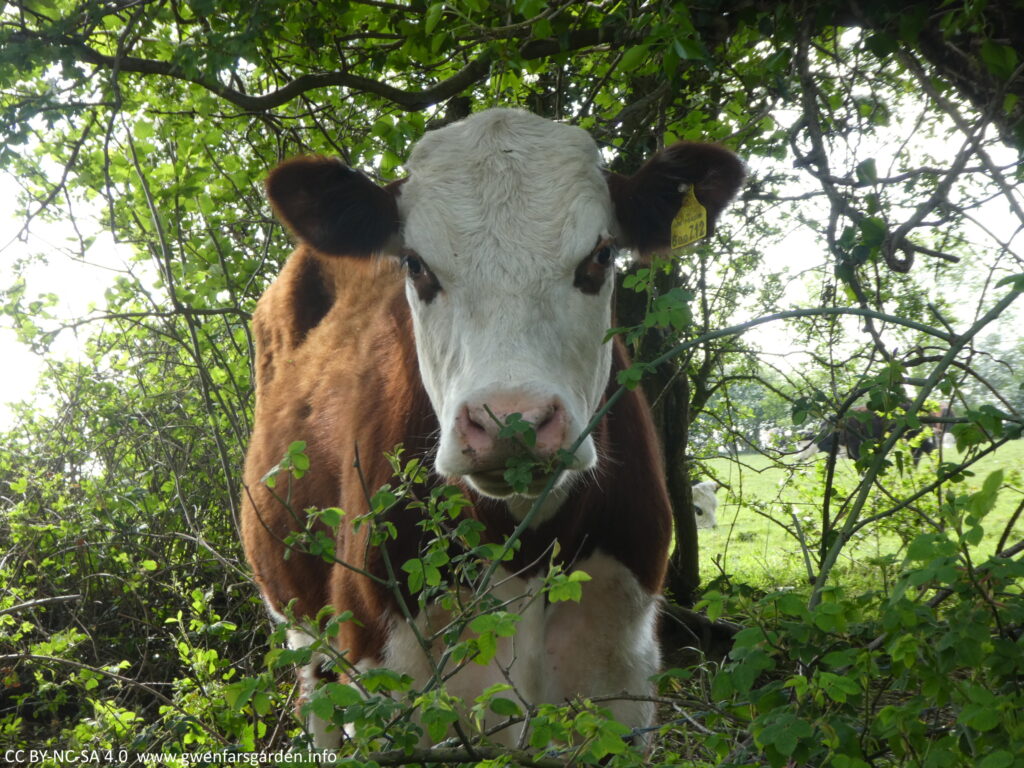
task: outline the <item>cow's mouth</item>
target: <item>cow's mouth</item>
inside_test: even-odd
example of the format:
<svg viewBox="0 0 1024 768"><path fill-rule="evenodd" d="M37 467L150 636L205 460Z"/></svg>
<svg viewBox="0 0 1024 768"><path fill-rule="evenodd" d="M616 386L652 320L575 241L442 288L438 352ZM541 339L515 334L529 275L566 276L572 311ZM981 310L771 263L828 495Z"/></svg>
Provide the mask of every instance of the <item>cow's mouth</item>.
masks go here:
<svg viewBox="0 0 1024 768"><path fill-rule="evenodd" d="M534 472L530 480L523 486L513 486L506 477L506 469L498 469L479 471L467 474L466 478L472 487L480 493L489 497L502 499L517 495L533 498L539 496L547 487L553 475L545 473Z"/></svg>

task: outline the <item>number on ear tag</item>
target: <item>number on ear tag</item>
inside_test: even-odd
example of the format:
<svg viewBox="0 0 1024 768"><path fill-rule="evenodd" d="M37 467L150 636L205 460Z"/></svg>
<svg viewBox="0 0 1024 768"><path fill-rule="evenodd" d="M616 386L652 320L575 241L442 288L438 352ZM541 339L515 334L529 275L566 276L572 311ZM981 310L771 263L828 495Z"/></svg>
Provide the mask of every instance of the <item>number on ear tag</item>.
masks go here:
<svg viewBox="0 0 1024 768"><path fill-rule="evenodd" d="M680 249L697 241L707 236L707 210L698 202L692 184L683 197L682 204L671 225L671 248L675 250Z"/></svg>

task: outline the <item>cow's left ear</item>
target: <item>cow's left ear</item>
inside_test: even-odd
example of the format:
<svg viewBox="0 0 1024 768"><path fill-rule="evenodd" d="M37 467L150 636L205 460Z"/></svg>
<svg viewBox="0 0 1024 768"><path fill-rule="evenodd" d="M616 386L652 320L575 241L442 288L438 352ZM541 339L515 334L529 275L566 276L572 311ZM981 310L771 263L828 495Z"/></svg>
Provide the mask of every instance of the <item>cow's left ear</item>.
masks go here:
<svg viewBox="0 0 1024 768"><path fill-rule="evenodd" d="M678 142L660 151L651 158L632 177L608 173L607 180L620 230L618 243L644 255L668 249L671 239L671 222L679 211L687 188L692 185L698 201L707 211L708 234L712 233L718 216L738 190L745 176L745 166L735 154L720 145L689 142Z"/></svg>
<svg viewBox="0 0 1024 768"><path fill-rule="evenodd" d="M332 255L366 256L384 251L399 231L399 217L396 199L396 184L382 188L361 173L336 160L322 157L300 157L283 163L272 171L266 183L267 195L277 216L295 236L321 253Z"/></svg>

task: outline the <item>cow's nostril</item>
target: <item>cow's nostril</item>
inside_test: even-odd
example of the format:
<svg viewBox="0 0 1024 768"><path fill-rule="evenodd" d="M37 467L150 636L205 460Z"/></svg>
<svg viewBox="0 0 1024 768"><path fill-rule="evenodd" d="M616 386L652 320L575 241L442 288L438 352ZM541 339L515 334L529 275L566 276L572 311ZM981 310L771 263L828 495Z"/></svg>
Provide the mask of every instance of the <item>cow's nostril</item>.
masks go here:
<svg viewBox="0 0 1024 768"><path fill-rule="evenodd" d="M562 448L566 439L567 423L565 412L559 401L553 401L547 407L540 418L535 420L536 450L541 456L548 456L552 455Z"/></svg>
<svg viewBox="0 0 1024 768"><path fill-rule="evenodd" d="M494 446L494 436L495 430L488 427L486 410L472 408L467 405L463 405L456 418L456 431L462 446L463 453L482 456L492 453Z"/></svg>
<svg viewBox="0 0 1024 768"><path fill-rule="evenodd" d="M464 425L467 432L487 433L488 431L483 420L486 416L486 411L475 415L468 407L464 406L463 411Z"/></svg>
<svg viewBox="0 0 1024 768"><path fill-rule="evenodd" d="M556 420L559 410L557 405L553 405L548 408L546 412L542 414L535 424L535 429L538 433L542 431Z"/></svg>

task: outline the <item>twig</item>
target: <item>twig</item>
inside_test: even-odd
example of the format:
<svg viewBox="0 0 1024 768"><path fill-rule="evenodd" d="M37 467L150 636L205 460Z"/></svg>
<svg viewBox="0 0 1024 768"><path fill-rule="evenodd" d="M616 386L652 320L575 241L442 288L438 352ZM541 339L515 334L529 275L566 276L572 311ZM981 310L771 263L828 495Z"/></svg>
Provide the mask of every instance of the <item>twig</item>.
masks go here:
<svg viewBox="0 0 1024 768"><path fill-rule="evenodd" d="M54 597L41 598L24 602L4 609L0 609L0 616L15 613L24 610L29 610L43 605L68 602L81 599L81 595L73 594L75 595L52 596Z"/></svg>

